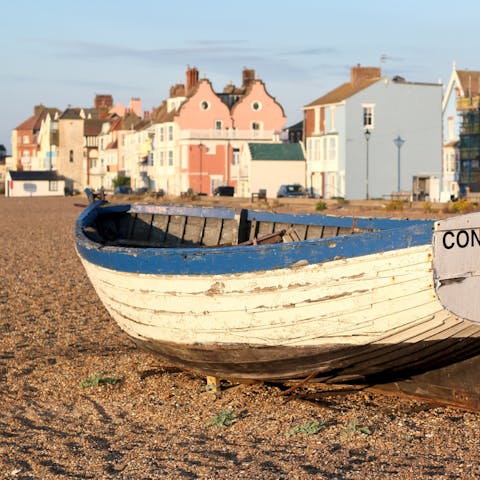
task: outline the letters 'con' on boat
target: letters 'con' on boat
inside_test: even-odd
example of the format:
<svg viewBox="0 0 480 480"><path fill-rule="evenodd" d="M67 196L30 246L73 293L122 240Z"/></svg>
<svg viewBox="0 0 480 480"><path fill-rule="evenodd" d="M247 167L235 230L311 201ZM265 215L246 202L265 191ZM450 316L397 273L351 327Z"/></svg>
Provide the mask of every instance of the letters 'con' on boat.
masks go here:
<svg viewBox="0 0 480 480"><path fill-rule="evenodd" d="M432 270L432 243L433 221L353 218L314 214L294 215L213 207L136 204L112 204L95 199L78 217L75 229L76 249L98 296L117 323L139 346L182 368L204 375L228 379L282 381L309 377L324 382L354 382L379 383L408 378L472 358L480 353L480 324L460 317L443 307L436 295Z"/></svg>

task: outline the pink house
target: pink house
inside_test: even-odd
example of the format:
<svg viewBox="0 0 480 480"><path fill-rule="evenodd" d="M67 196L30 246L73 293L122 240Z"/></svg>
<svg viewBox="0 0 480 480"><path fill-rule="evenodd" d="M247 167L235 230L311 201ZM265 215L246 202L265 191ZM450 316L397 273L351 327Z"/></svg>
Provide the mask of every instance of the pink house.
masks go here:
<svg viewBox="0 0 480 480"><path fill-rule="evenodd" d="M155 125L154 171L156 188L162 188L168 193L177 195L190 189L199 193L212 194L216 187L227 185L235 187L237 194L250 195L248 170L242 171L239 165L240 155L249 142L269 142L278 141L278 136L285 123L286 118L282 106L267 92L263 82L255 78L255 71L246 69L243 72L242 86L227 85L221 93L215 92L210 81L206 78L200 79L196 67L187 68L186 85L180 84L170 88L170 97L151 115Z"/></svg>

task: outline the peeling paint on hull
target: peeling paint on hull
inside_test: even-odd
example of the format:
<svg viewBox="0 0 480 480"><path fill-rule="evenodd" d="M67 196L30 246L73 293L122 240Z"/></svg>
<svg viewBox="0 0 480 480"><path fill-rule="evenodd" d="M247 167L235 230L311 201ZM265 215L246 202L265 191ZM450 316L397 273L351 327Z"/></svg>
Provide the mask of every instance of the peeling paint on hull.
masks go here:
<svg viewBox="0 0 480 480"><path fill-rule="evenodd" d="M128 274L106 269L84 261L85 268L100 298L120 327L138 344L181 366L204 374L243 379L277 379L300 378L318 371L319 376L356 378L377 377L389 372L405 373L438 366L439 360L452 361L462 355L464 345L453 346L458 339L480 337L480 329L446 312L435 297L431 282L430 245L403 250L289 269L241 274L190 276ZM450 354L440 358L448 346Z"/></svg>

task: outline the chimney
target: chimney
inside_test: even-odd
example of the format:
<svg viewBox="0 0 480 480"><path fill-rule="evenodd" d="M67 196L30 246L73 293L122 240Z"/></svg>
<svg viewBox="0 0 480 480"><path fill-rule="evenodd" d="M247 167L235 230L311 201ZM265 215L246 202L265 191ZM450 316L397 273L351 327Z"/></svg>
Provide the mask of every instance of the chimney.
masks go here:
<svg viewBox="0 0 480 480"><path fill-rule="evenodd" d="M139 117L141 117L141 110L142 112L141 102L140 98L136 97L132 97L130 101L129 110L133 112Z"/></svg>
<svg viewBox="0 0 480 480"><path fill-rule="evenodd" d="M363 67L359 64L355 65L357 66L351 68L351 84L354 85L358 82L362 80L366 79L381 78L381 69L378 67Z"/></svg>
<svg viewBox="0 0 480 480"><path fill-rule="evenodd" d="M41 114L44 109L45 111L45 106L43 104L39 104L34 107L34 115L37 116Z"/></svg>
<svg viewBox="0 0 480 480"><path fill-rule="evenodd" d="M249 86L255 79L255 71L254 69L250 69L244 68L242 74L242 86L245 87Z"/></svg>
<svg viewBox="0 0 480 480"><path fill-rule="evenodd" d="M189 67L187 68L186 77L186 94L187 94L198 84L199 76L198 69L195 67Z"/></svg>
<svg viewBox="0 0 480 480"><path fill-rule="evenodd" d="M94 101L94 107L98 113L98 117L103 120L107 118L109 109L113 106L113 99L112 95L102 95L96 94Z"/></svg>
<svg viewBox="0 0 480 480"><path fill-rule="evenodd" d="M94 106L96 109L105 108L110 109L113 105L113 99L112 95L108 95L96 94L94 102Z"/></svg>

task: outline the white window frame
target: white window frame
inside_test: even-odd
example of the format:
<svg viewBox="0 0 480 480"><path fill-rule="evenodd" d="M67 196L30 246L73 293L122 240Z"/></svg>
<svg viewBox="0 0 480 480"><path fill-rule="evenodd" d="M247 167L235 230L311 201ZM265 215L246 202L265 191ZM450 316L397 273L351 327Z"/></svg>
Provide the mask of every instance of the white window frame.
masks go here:
<svg viewBox="0 0 480 480"><path fill-rule="evenodd" d="M364 129L373 129L375 125L375 105L373 104L363 104L362 107L362 120Z"/></svg>
<svg viewBox="0 0 480 480"><path fill-rule="evenodd" d="M234 166L239 165L240 161L240 148L233 148L232 151L232 166Z"/></svg>

